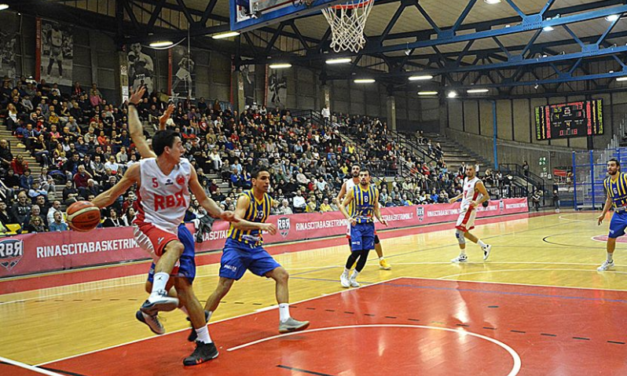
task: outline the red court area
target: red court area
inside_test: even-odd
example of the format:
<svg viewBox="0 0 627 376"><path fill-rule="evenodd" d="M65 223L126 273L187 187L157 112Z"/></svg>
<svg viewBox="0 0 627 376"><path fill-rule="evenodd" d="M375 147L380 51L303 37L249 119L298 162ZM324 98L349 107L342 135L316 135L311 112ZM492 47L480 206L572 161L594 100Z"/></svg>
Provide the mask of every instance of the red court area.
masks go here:
<svg viewBox="0 0 627 376"><path fill-rule="evenodd" d="M296 303L292 307L292 316L312 322L308 331L278 335L278 311L274 309L210 324L210 332L220 351L218 358L206 364L184 368L181 360L192 352L194 346L186 341L187 332L174 333L44 365L62 374L93 376L100 375L351 375L554 375L627 375L627 292L403 278Z"/></svg>

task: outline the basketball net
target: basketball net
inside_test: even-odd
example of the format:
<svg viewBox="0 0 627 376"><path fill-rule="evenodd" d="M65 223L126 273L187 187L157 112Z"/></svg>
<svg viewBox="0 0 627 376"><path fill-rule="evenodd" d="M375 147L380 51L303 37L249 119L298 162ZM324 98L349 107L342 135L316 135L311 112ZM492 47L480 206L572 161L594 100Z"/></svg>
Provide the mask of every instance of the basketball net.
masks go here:
<svg viewBox="0 0 627 376"><path fill-rule="evenodd" d="M332 34L331 47L335 52L346 51L351 51L356 53L365 46L364 30L366 22L375 0L350 0L349 2L339 5L332 6L321 10L330 25Z"/></svg>

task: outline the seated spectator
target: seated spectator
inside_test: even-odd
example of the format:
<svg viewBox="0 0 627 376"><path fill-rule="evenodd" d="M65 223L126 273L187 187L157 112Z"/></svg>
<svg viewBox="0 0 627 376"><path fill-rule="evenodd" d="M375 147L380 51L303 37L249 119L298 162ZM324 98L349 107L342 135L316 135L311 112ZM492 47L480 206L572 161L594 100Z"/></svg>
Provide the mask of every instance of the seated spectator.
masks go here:
<svg viewBox="0 0 627 376"><path fill-rule="evenodd" d="M57 231L61 232L62 231L68 231L68 225L64 222L63 221L63 216L61 212L59 211L54 211L53 214L53 220L49 225L49 230L52 232Z"/></svg>
<svg viewBox="0 0 627 376"><path fill-rule="evenodd" d="M324 198L322 203L320 206L320 212L322 213L329 212L333 211L329 203L329 199L328 198Z"/></svg>
<svg viewBox="0 0 627 376"><path fill-rule="evenodd" d="M40 233L47 232L46 226L43 222L42 218L39 216L31 216L29 221L26 225L22 227L23 231L25 231L29 233Z"/></svg>
<svg viewBox="0 0 627 376"><path fill-rule="evenodd" d="M109 211L109 216L105 219L103 223L103 227L121 227L126 225L126 224L123 219L120 218L116 209L112 208Z"/></svg>
<svg viewBox="0 0 627 376"><path fill-rule="evenodd" d="M20 176L24 174L24 173L28 168L28 162L24 161L22 156L21 155L17 155L13 160L11 163L11 168L16 175Z"/></svg>
<svg viewBox="0 0 627 376"><path fill-rule="evenodd" d="M28 168L26 168L20 178L20 187L25 190L29 190L33 188L34 179L31 175L31 170Z"/></svg>
<svg viewBox="0 0 627 376"><path fill-rule="evenodd" d="M6 202L4 201L0 201L0 223L7 224L9 224L18 223L18 222L13 216L9 210Z"/></svg>
<svg viewBox="0 0 627 376"><path fill-rule="evenodd" d="M296 213L301 213L305 212L307 205L306 201L299 189L299 191L297 191L293 199L293 204L295 214Z"/></svg>
<svg viewBox="0 0 627 376"><path fill-rule="evenodd" d="M72 180L68 180L66 183L65 187L63 190L63 202L68 206L77 201L78 195L78 191L73 185Z"/></svg>
<svg viewBox="0 0 627 376"><path fill-rule="evenodd" d="M121 172L120 170L120 166L116 161L114 156L110 156L108 159L108 160L104 165L105 169L107 169L111 171L112 173L116 174Z"/></svg>

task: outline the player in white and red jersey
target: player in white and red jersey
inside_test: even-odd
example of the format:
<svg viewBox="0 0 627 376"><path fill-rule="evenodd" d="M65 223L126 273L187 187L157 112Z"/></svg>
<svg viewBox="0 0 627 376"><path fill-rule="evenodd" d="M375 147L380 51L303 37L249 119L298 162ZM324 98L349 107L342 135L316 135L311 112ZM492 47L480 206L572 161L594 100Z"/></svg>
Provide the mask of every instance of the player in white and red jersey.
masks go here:
<svg viewBox="0 0 627 376"><path fill-rule="evenodd" d="M476 175L476 166L469 164L466 168L466 177L463 183L463 190L462 194L450 199L448 203L453 203L457 201L461 198L460 213L456 225L456 237L458 241L461 252L459 256L451 261L456 263L467 262L467 256L465 252L465 239L468 239L474 243L480 245L484 253L484 261L488 258L491 250L491 246L486 244L468 231L473 229L476 216L476 210L481 204L489 199L489 195L483 183Z"/></svg>
<svg viewBox="0 0 627 376"><path fill-rule="evenodd" d="M145 159L129 168L119 182L113 187L95 198L92 203L100 208L109 206L133 185L137 183L140 200L140 209L134 224L137 228L135 233L136 241L151 254L156 264L151 294L141 307L140 310L148 315L154 315L159 311L170 311L178 307L179 302L177 298L168 296L166 288L169 278L185 248L177 237L178 226L183 219L190 202L190 188L202 207L211 215L230 222L238 220L232 212L223 212L214 201L207 197L198 180L196 172L187 159L181 158L184 150L180 136L171 130L161 130L156 133L152 140L153 151L157 157ZM199 351L203 353L215 353L215 346L212 342L202 346L198 345L192 357ZM202 326L202 337L208 336L207 327Z"/></svg>
<svg viewBox="0 0 627 376"><path fill-rule="evenodd" d="M338 195L335 199L338 206L342 203L348 192L352 191L354 187L360 184L359 178L361 169L359 165L357 163L351 167L351 177L344 182ZM379 260L380 269L387 270L391 270L391 265L386 260L383 255L383 250L380 241L375 229L375 250L378 256ZM352 246L350 238L351 230L350 221L347 225L347 231L346 235L348 239L349 248L352 252ZM351 203L348 208L349 214L352 210L353 204Z"/></svg>

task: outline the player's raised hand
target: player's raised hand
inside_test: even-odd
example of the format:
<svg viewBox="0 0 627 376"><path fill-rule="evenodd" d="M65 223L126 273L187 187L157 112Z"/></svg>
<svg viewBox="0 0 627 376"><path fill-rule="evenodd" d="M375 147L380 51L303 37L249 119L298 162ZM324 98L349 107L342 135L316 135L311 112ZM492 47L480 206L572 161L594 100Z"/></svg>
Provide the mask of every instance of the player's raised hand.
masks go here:
<svg viewBox="0 0 627 376"><path fill-rule="evenodd" d="M134 104L137 105L142 99L146 91L146 90L145 86L141 86L140 88L135 91L131 88L131 94L129 98L129 102Z"/></svg>
<svg viewBox="0 0 627 376"><path fill-rule="evenodd" d="M266 223L262 230L267 232L271 235L275 235L277 233L277 229L275 225L270 223Z"/></svg>
<svg viewBox="0 0 627 376"><path fill-rule="evenodd" d="M455 203L457 201L456 198L452 198L448 200L448 203L451 204Z"/></svg>
<svg viewBox="0 0 627 376"><path fill-rule="evenodd" d="M220 216L221 219L225 221L232 222L239 222L240 220L240 218L235 215L234 212L230 211L224 211Z"/></svg>
<svg viewBox="0 0 627 376"><path fill-rule="evenodd" d="M598 219L598 225L601 225L603 221L605 218L605 214L601 214L597 219Z"/></svg>
<svg viewBox="0 0 627 376"><path fill-rule="evenodd" d="M388 225L388 223L383 217L380 222L382 224L387 227Z"/></svg>

